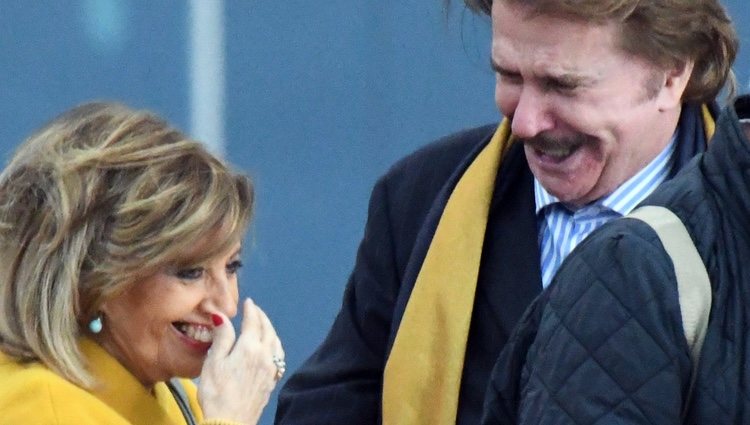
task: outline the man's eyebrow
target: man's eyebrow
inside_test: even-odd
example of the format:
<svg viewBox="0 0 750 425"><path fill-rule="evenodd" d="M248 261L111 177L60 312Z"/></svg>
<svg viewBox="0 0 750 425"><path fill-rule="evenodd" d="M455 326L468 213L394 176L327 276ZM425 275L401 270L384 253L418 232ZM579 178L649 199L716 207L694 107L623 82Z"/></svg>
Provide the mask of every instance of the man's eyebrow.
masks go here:
<svg viewBox="0 0 750 425"><path fill-rule="evenodd" d="M596 80L595 78L571 72L564 72L557 74L552 73L548 74L535 76L549 84L553 84L565 87L584 87L592 85ZM510 76L514 76L520 74L516 71L513 71L503 67L491 58L490 61L490 65L493 71L501 75Z"/></svg>
<svg viewBox="0 0 750 425"><path fill-rule="evenodd" d="M581 75L570 73L565 73L558 75L548 75L543 78L549 82L568 87L577 87L586 86L592 84L594 80L591 78Z"/></svg>
<svg viewBox="0 0 750 425"><path fill-rule="evenodd" d="M490 65L491 69L495 72L502 72L504 71L501 67L494 59L490 58Z"/></svg>
<svg viewBox="0 0 750 425"><path fill-rule="evenodd" d="M517 73L504 68L497 63L494 59L490 59L490 65L492 70L497 73L503 74L504 75L515 74Z"/></svg>

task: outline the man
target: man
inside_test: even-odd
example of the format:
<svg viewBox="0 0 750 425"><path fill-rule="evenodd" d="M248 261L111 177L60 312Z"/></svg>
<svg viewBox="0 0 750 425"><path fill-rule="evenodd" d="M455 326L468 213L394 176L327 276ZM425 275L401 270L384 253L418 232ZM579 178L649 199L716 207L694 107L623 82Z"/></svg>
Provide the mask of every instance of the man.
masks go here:
<svg viewBox="0 0 750 425"><path fill-rule="evenodd" d="M341 309L327 339L282 389L276 420L279 424L478 423L491 368L523 311L550 281L563 258L596 226L626 213L703 148L713 122L708 108L728 77L737 46L736 34L718 0L497 0L491 7L493 31L492 65L497 74L496 101L505 119L501 125L469 130L426 147L395 165L376 185L372 195L366 229Z"/></svg>
<svg viewBox="0 0 750 425"><path fill-rule="evenodd" d="M674 264L652 229L638 220L624 219L609 224L586 240L561 268L549 290L534 303L501 356L489 389L485 424L608 423L627 424L750 424L750 374L746 359L750 356L750 336L746 330L750 315L750 270L746 267L750 254L750 173L750 97L742 97L717 120L716 134L705 154L685 168L678 177L658 189L644 204L669 207L684 223L709 276L713 300L700 356L692 356L687 340L689 318L683 323L682 305L689 309L688 301L678 302L678 286ZM690 274L679 291L700 281Z"/></svg>

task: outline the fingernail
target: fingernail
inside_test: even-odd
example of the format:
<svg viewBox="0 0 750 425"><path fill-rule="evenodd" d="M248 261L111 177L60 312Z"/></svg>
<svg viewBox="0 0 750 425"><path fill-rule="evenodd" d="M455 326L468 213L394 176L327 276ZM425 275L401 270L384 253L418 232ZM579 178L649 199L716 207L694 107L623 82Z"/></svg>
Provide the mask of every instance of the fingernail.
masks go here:
<svg viewBox="0 0 750 425"><path fill-rule="evenodd" d="M223 320L222 317L217 314L211 314L211 318L213 323L215 326L219 326L223 324Z"/></svg>

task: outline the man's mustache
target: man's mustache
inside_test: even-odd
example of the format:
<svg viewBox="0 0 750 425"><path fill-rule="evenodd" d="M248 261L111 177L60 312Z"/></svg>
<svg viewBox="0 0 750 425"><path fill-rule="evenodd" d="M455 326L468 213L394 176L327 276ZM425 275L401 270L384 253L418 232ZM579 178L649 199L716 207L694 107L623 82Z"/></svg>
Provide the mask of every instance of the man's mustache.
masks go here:
<svg viewBox="0 0 750 425"><path fill-rule="evenodd" d="M539 135L529 138L520 139L519 141L524 144L533 148L538 149L543 151L548 150L555 150L575 148L587 143L594 143L595 139L587 135L579 133L563 136L554 136L548 133L540 133Z"/></svg>

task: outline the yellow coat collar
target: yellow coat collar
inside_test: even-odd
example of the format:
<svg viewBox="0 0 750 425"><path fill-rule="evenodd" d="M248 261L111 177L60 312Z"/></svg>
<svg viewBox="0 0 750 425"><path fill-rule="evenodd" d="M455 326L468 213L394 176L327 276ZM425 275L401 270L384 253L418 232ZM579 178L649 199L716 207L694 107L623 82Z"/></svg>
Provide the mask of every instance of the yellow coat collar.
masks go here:
<svg viewBox="0 0 750 425"><path fill-rule="evenodd" d="M166 384L160 382L155 385L153 395L127 370L98 344L88 339L83 338L80 346L83 354L89 363L89 369L98 384L93 390L92 394L109 406L128 421L134 424L172 425L185 423L181 412ZM200 416L200 411L195 413Z"/></svg>

